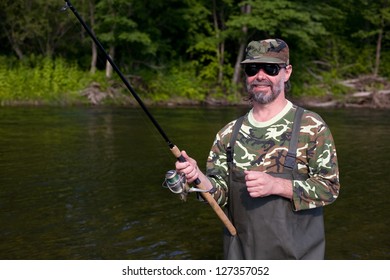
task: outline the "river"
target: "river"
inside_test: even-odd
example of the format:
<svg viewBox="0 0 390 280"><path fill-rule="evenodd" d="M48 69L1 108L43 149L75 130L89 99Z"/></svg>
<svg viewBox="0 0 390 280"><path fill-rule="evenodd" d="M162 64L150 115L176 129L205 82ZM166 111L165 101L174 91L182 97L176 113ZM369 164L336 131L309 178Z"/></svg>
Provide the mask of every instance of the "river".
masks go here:
<svg viewBox="0 0 390 280"><path fill-rule="evenodd" d="M175 160L163 139L140 108L100 107L1 107L0 115L0 259L146 259L222 259L222 224L210 207L196 200L192 193L185 202L162 186L165 172L174 167ZM339 199L332 205L325 207L325 221L327 246L326 259L390 259L389 211L390 179L388 168L390 161L390 112L385 110L359 109L313 109L321 115L331 128L336 144L340 166L341 190ZM184 149L203 166L216 132L224 125L244 112L246 108L151 108L151 112L169 137L180 149Z"/></svg>

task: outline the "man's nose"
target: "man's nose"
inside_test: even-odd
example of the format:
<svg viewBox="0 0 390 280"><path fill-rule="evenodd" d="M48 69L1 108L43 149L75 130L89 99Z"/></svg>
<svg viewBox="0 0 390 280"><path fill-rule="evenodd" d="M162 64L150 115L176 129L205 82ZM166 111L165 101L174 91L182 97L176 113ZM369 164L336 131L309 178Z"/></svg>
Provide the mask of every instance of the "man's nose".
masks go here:
<svg viewBox="0 0 390 280"><path fill-rule="evenodd" d="M261 80L263 80L266 74L264 70L261 68L260 69L255 76L256 76L256 79Z"/></svg>

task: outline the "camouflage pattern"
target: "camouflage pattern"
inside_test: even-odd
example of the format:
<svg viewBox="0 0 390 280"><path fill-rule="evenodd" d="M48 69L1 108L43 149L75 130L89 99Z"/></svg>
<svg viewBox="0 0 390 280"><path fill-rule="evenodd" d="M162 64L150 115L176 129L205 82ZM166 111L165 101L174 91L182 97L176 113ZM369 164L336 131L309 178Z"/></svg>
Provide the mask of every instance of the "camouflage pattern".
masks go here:
<svg viewBox="0 0 390 280"><path fill-rule="evenodd" d="M283 40L279 39L268 39L264 40L258 41L253 41L249 43L246 49L246 59L240 63L242 64L251 63L268 63L285 64L289 65L289 49L287 44Z"/></svg>
<svg viewBox="0 0 390 280"><path fill-rule="evenodd" d="M337 159L334 141L329 128L318 114L305 110L302 118L297 151L298 174L308 175L308 179L293 180L293 207L296 211L324 206L333 202L338 197L340 185ZM237 136L237 140L234 149L234 168L238 170L252 170L270 173L279 173L283 171L285 161L291 136L293 120L296 107L289 102L289 107L286 107L280 118L272 123L259 123L255 126L251 110L247 115ZM214 197L220 205L225 205L227 201L228 182L228 168L226 158L226 151L235 121L232 121L218 132L210 152L207 163L207 173L212 183L217 189Z"/></svg>

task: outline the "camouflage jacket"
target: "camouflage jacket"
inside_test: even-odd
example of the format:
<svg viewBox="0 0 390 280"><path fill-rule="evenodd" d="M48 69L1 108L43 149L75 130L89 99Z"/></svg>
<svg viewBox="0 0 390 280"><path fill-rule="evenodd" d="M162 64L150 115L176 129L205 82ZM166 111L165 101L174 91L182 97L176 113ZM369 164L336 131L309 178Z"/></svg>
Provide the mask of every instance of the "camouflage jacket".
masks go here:
<svg viewBox="0 0 390 280"><path fill-rule="evenodd" d="M297 160L298 172L309 175L307 180L293 180L293 207L295 211L324 206L333 202L338 196L340 186L337 157L333 137L328 127L319 115L313 112L305 110L302 118L297 151ZM237 137L234 153L234 168L241 170L250 170L279 173L283 171L283 165L287 153L292 131L292 127L296 106L289 102L288 104L279 114L269 121L265 122L257 122L250 111L246 116ZM220 205L225 205L227 201L228 181L228 168L226 158L226 149L230 140L233 126L237 120L233 120L217 133L208 158L206 174L217 190L214 194L214 197Z"/></svg>

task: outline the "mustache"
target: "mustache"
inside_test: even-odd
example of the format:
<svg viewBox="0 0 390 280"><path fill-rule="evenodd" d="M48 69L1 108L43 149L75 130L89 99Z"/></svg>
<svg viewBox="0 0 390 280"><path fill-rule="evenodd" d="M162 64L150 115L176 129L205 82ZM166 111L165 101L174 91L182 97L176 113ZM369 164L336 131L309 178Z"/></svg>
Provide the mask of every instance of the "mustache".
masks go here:
<svg viewBox="0 0 390 280"><path fill-rule="evenodd" d="M258 86L272 86L272 83L268 81L264 80L265 81L257 81L255 80L249 84L251 87Z"/></svg>

